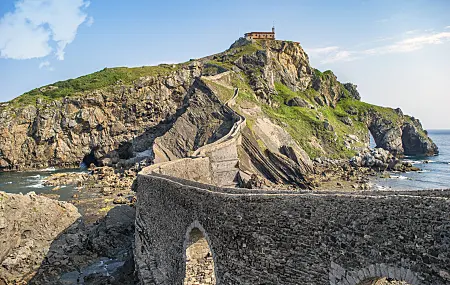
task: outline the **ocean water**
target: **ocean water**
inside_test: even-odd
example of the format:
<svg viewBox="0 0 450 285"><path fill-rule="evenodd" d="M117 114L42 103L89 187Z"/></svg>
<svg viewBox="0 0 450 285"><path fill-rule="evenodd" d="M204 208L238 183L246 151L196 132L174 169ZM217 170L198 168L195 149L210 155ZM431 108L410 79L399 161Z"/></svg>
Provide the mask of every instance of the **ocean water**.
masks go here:
<svg viewBox="0 0 450 285"><path fill-rule="evenodd" d="M81 170L75 169L70 169L58 170L54 168L48 168L46 169L29 172L0 172L0 191L4 191L10 193L20 193L25 194L33 191L38 194L56 194L60 195L59 199L65 201L69 200L76 191L75 186L61 186L61 189L56 191L54 190L55 186L45 186L44 181L47 177L55 173L70 172L78 172Z"/></svg>
<svg viewBox="0 0 450 285"><path fill-rule="evenodd" d="M372 182L375 184L375 189L413 190L416 189L450 189L450 130L430 130L429 135L439 148L439 155L430 157L405 157L405 160L409 160L417 167L422 169L422 171L405 173L391 173L391 178L385 179L376 179Z"/></svg>

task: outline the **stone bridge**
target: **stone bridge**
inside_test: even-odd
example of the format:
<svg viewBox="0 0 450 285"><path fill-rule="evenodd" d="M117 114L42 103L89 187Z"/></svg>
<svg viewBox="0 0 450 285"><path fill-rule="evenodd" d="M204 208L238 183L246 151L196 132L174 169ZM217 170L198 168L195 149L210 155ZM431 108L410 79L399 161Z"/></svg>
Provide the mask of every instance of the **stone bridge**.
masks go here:
<svg viewBox="0 0 450 285"><path fill-rule="evenodd" d="M374 283L383 278L406 282L411 285L437 285L450 284L450 190L411 191L405 192L326 192L244 189L229 187L240 171L237 148L241 142L241 128L245 127L245 119L236 114L236 123L228 134L218 141L200 148L192 157L162 163L145 168L139 175L137 181L137 203L135 265L141 284L164 285L214 284L218 285L295 284L364 285ZM231 113L232 109L225 104L224 108Z"/></svg>
<svg viewBox="0 0 450 285"><path fill-rule="evenodd" d="M209 246L214 265L215 283L196 283L198 284L372 284L366 282L385 277L406 282L412 285L420 284L441 285L450 283L450 191L384 192L340 193L252 190L233 188L223 188L158 174L141 174L138 179L138 194L136 245L136 263L142 284L182 284L186 274L186 254L190 233L194 229L202 232Z"/></svg>

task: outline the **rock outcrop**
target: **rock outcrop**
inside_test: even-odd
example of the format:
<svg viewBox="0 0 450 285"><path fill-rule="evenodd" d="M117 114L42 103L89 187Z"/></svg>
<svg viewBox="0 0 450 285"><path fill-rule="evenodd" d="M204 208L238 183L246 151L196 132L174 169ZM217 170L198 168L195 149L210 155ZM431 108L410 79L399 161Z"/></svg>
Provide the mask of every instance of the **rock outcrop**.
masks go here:
<svg viewBox="0 0 450 285"><path fill-rule="evenodd" d="M37 285L64 284L135 284L132 251L134 240L134 230L135 212L134 208L127 206L119 206L110 210L106 216L93 224L87 224L81 221L73 224L54 240L36 274L29 283Z"/></svg>
<svg viewBox="0 0 450 285"><path fill-rule="evenodd" d="M0 191L0 284L24 284L31 279L36 271L40 266L48 252L53 241L77 220L80 216L76 207L68 203L57 201L30 193L26 195L7 194Z"/></svg>
<svg viewBox="0 0 450 285"><path fill-rule="evenodd" d="M378 146L396 155L432 155L437 153L437 148L423 129L419 121L393 109L380 107L361 102L356 86L350 83L341 84L331 71L321 72L311 67L307 55L299 43L284 41L250 41L241 39L224 52L182 64L128 69L106 69L90 75L33 90L0 107L0 168L4 170L39 168L50 166L67 167L77 166L81 163L127 168L187 157L197 149L224 136L234 124L233 116L221 106L233 94L233 90L239 90L232 108L245 116L259 152L246 153L249 162L259 160L259 165L268 163L273 165L262 172L254 165L247 168L260 173L274 167L282 173L275 181L286 181L286 175L292 177L301 173L301 183L294 178L287 181L306 186L305 177L313 170L302 163L314 157L348 158L367 148L371 132ZM260 119L284 130L289 143L278 144L276 136L258 126ZM296 161L282 146L294 148L303 160ZM206 74L209 79L207 84L203 79ZM300 168L294 171L292 165Z"/></svg>
<svg viewBox="0 0 450 285"><path fill-rule="evenodd" d="M395 155L422 155L431 156L438 153L438 149L434 142L428 137L426 131L424 131L421 124L418 120L403 114L400 109L396 109L396 114L393 118L388 119L379 112L372 110L368 113L369 121L368 123L370 131L378 147L389 151Z"/></svg>
<svg viewBox="0 0 450 285"><path fill-rule="evenodd" d="M229 119L221 110L221 103L213 100L196 79L200 76L201 68L199 63L194 62L177 68L164 75L141 77L128 86L119 81L113 85L57 100L45 102L40 99L35 103L19 108L14 108L14 101L8 106L0 110L0 167L6 170L17 170L43 168L50 166L67 167L78 167L79 163L125 167L129 167L147 158L151 161L154 160L153 143L156 138L160 137L158 145L172 150L176 158L220 137L232 123L223 122Z"/></svg>

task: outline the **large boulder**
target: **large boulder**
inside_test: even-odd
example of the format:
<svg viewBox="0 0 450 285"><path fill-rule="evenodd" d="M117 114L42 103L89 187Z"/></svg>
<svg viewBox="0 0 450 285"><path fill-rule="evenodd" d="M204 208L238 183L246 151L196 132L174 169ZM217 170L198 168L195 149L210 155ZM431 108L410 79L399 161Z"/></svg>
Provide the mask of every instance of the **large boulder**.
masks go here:
<svg viewBox="0 0 450 285"><path fill-rule="evenodd" d="M0 191L0 284L21 284L31 279L36 271L40 266L48 252L52 243L62 232L76 221L80 216L76 207L69 203L54 200L34 194L33 192L26 195L16 194L8 194Z"/></svg>

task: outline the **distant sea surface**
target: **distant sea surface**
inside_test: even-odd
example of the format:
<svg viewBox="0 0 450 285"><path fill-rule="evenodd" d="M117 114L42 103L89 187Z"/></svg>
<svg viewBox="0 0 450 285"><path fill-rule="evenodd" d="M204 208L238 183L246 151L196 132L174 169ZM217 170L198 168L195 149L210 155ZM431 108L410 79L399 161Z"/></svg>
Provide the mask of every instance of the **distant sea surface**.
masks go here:
<svg viewBox="0 0 450 285"><path fill-rule="evenodd" d="M430 157L415 157L411 156L404 158L412 163L417 167L422 169L422 171L405 173L391 173L391 178L385 179L377 179L373 182L375 185L375 189L413 190L416 189L450 189L450 130L431 130L427 132L431 138L439 148L439 155Z"/></svg>

